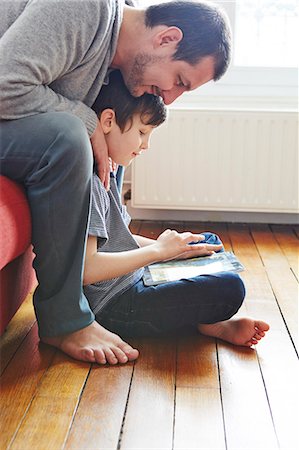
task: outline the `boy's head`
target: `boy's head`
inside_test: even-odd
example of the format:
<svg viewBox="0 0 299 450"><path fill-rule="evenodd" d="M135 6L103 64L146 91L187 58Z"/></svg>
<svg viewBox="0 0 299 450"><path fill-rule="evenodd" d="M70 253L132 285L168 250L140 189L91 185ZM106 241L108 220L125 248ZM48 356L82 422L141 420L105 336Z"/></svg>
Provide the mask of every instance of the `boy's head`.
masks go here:
<svg viewBox="0 0 299 450"><path fill-rule="evenodd" d="M116 70L111 73L109 79L109 84L103 86L93 106L94 110L98 115L105 137L108 149L108 154L115 163L125 166L129 165L133 159L149 146L149 138L153 129L165 121L166 117L166 108L161 98L150 94L145 94L140 97L133 97L129 92L124 83L121 73Z"/></svg>

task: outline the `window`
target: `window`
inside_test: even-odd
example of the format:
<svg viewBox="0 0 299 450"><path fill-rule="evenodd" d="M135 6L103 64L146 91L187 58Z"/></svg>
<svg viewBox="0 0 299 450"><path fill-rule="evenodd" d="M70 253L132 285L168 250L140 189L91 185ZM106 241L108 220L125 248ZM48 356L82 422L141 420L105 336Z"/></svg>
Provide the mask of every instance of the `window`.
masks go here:
<svg viewBox="0 0 299 450"><path fill-rule="evenodd" d="M296 67L298 56L298 10L299 8L297 0L237 0L235 14L235 52L234 65L239 66L274 67Z"/></svg>

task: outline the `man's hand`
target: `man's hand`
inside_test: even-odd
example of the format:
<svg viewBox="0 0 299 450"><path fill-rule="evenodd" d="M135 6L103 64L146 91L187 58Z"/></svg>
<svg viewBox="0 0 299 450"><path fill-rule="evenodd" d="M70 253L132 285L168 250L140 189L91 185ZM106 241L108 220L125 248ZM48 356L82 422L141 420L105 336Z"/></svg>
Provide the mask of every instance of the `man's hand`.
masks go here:
<svg viewBox="0 0 299 450"><path fill-rule="evenodd" d="M97 126L95 130L90 139L95 160L97 168L98 175L102 182L106 190L109 190L110 186L110 174L111 166L110 161L108 155L108 150L106 142L102 128L100 123L98 120Z"/></svg>

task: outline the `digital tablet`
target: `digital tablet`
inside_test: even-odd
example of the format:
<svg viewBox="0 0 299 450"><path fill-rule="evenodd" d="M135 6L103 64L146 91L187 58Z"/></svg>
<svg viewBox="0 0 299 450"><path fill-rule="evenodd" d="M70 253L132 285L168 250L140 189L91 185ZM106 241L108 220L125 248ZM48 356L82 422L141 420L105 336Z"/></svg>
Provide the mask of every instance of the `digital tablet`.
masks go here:
<svg viewBox="0 0 299 450"><path fill-rule="evenodd" d="M229 271L230 272L240 272L244 270L244 267L232 252L220 252L209 256L199 257L182 260L175 260L153 264L145 267L143 279L145 285L148 286L157 285L172 281L191 278L199 275L203 275Z"/></svg>

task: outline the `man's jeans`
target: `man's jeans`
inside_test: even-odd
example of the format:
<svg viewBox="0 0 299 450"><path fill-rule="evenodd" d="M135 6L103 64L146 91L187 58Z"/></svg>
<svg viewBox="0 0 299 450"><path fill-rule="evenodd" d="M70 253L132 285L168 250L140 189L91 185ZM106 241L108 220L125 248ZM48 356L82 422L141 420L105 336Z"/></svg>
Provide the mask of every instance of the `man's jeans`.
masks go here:
<svg viewBox="0 0 299 450"><path fill-rule="evenodd" d="M23 184L26 190L31 210L32 220L32 239L35 255L34 264L39 284L34 296L34 305L41 336L54 336L69 333L87 326L95 319L82 292L82 275L87 225L88 225L92 170L93 162L91 145L85 126L81 120L70 114L62 112L46 113L11 121L0 121L0 169L2 174Z"/></svg>
<svg viewBox="0 0 299 450"><path fill-rule="evenodd" d="M230 319L236 313L242 304L245 296L245 287L239 275L229 272L197 276L190 279L184 279L155 286L145 286L142 279L118 297L113 298L104 310L96 315L96 319L101 325L123 337L150 336L158 336L168 333L172 333L184 328L194 328L199 324L210 324ZM212 244L220 243L218 236L211 233L204 233L206 237L205 242Z"/></svg>

